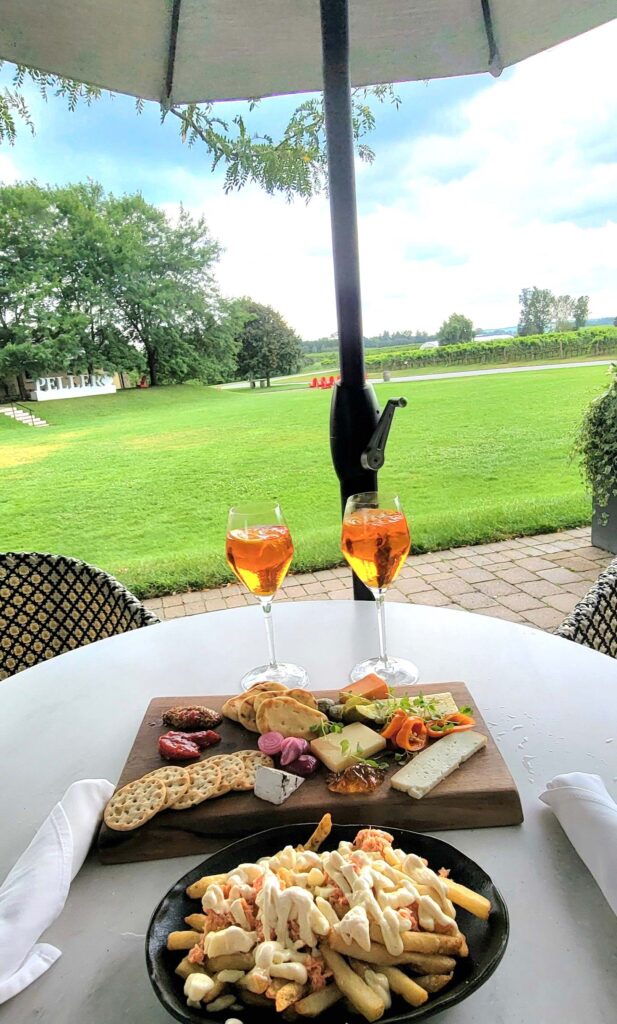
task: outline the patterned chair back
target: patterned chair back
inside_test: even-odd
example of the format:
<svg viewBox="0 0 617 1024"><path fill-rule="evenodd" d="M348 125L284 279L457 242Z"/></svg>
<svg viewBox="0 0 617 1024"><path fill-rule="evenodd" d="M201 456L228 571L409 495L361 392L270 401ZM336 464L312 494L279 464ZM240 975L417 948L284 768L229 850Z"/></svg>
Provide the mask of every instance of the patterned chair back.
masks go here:
<svg viewBox="0 0 617 1024"><path fill-rule="evenodd" d="M559 627L553 632L557 635L617 658L617 558L604 570L590 589Z"/></svg>
<svg viewBox="0 0 617 1024"><path fill-rule="evenodd" d="M82 561L68 557L34 552L18 553L0 553L0 680L53 657L100 639L159 622L158 618L112 576Z"/></svg>

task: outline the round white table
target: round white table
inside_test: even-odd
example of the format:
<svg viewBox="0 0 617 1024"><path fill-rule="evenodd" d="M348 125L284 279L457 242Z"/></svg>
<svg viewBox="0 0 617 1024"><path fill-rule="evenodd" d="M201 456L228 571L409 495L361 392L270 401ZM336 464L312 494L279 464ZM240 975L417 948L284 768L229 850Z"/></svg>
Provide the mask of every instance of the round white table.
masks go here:
<svg viewBox="0 0 617 1024"><path fill-rule="evenodd" d="M507 900L511 917L510 946L496 974L478 993L434 1019L459 1024L549 1024L582 1020L587 1024L614 1024L617 1001L617 920L548 808L537 799L546 781L556 774L576 770L601 774L613 796L617 796L617 663L603 655L529 628L469 613L391 603L387 607L389 650L418 661L422 682L465 679L510 768L522 797L526 822L518 827L444 832L440 835L475 859L489 872ZM4 784L0 791L0 879L4 876L69 783L84 777L117 779L148 702L154 696L236 692L241 673L264 659L265 639L259 607L188 617L102 641L34 668L0 684L0 745ZM144 936L152 909L169 886L201 858L189 858L103 867L91 856L74 882L64 912L43 938L62 949L63 957L39 980L0 1009L1 1022L49 1024L161 1024L170 1020L155 998L144 967ZM363 603L307 602L283 604L275 610L279 657L305 665L314 690L341 686L355 661L376 653L375 608Z"/></svg>

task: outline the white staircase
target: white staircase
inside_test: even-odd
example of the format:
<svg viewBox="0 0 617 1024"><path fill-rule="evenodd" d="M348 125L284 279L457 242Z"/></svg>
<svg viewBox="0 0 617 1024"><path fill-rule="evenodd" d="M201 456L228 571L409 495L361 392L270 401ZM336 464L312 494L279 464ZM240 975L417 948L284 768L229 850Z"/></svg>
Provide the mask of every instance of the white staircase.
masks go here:
<svg viewBox="0 0 617 1024"><path fill-rule="evenodd" d="M46 427L50 426L47 422L33 413L14 405L0 406L0 415L5 415L27 426L42 427Z"/></svg>

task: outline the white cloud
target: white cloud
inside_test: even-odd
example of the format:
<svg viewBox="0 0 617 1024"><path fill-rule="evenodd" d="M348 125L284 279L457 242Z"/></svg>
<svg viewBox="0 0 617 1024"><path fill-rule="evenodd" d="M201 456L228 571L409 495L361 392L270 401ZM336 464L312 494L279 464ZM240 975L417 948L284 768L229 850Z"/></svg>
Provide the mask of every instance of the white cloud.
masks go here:
<svg viewBox="0 0 617 1024"><path fill-rule="evenodd" d="M16 163L6 153L0 153L0 183L6 185L14 184L21 176Z"/></svg>
<svg viewBox="0 0 617 1024"><path fill-rule="evenodd" d="M364 322L366 333L405 327L433 330L453 310L465 312L484 328L516 323L518 291L535 283L557 291L591 295L591 316L617 313L617 85L613 70L617 22L532 59L462 104L457 112L458 130L450 134L416 137L395 145L396 161L389 152L387 164L399 170L386 181L380 175L379 151L374 167L360 169L358 181ZM246 294L276 306L307 339L336 330L327 201L291 204L253 189L225 197L213 178L201 180L183 173L174 179L174 195L180 194L191 208L203 212L226 250L218 275L225 294ZM363 193L380 201L363 202Z"/></svg>

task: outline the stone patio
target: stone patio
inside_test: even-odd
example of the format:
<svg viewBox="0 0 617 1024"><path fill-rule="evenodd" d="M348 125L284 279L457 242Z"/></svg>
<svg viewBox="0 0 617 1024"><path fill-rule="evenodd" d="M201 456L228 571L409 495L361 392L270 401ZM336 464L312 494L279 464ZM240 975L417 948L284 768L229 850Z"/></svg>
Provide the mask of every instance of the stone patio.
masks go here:
<svg viewBox="0 0 617 1024"><path fill-rule="evenodd" d="M468 546L410 557L387 596L391 600L471 611L549 630L557 626L613 558L610 553L591 545L589 527L481 545ZM222 588L167 596L144 601L163 620L206 612L244 606L254 601L239 584L231 584ZM277 602L285 600L352 600L350 570L344 567L288 577L277 598Z"/></svg>

